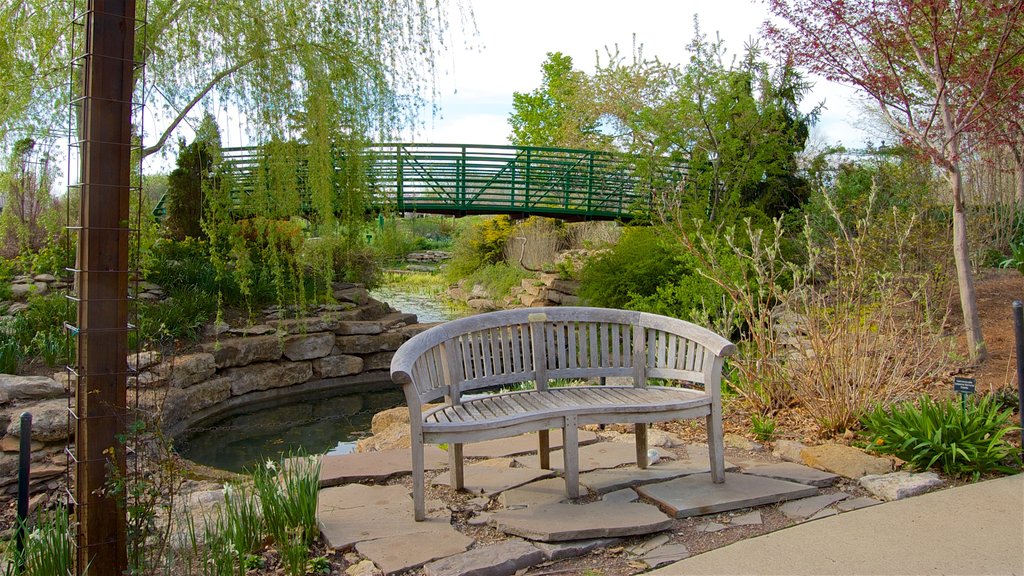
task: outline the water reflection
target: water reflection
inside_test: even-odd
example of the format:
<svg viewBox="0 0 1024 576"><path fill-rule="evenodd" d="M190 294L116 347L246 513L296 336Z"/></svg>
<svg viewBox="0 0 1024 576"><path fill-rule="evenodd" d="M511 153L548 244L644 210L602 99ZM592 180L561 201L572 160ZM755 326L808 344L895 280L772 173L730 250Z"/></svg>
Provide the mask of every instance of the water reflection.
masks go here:
<svg viewBox="0 0 1024 576"><path fill-rule="evenodd" d="M353 451L357 440L370 434L371 419L376 412L404 404L404 397L399 389L370 391L323 393L269 406L250 406L222 415L213 421L203 423L185 433L176 441L175 448L182 456L204 465L236 472L241 472L257 463L270 459L275 460L282 456L300 449L308 453L322 453L343 454Z"/></svg>

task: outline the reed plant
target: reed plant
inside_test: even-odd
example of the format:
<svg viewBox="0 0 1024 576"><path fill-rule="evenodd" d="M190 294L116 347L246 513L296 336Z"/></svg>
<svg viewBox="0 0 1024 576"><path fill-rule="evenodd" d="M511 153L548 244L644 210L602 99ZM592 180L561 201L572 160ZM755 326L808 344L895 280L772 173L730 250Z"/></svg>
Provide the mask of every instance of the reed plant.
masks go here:
<svg viewBox="0 0 1024 576"><path fill-rule="evenodd" d="M73 549L74 532L66 507L60 505L51 510L42 512L38 517L34 526L30 528L26 525L21 526L26 532L23 550L20 554L12 541L4 553L4 576L68 576L73 573L75 557ZM24 563L24 571L20 571L18 566Z"/></svg>

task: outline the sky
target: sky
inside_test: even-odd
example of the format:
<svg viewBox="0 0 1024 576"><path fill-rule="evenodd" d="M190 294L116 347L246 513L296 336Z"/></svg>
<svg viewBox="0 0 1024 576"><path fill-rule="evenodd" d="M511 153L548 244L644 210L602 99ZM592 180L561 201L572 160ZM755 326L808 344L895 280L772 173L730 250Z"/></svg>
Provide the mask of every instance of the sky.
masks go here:
<svg viewBox="0 0 1024 576"><path fill-rule="evenodd" d="M687 60L686 46L693 37L695 13L699 18L701 29L711 40L717 35L721 37L730 56L741 54L746 44L759 41L761 25L768 16L764 0L474 0L472 4L477 33L461 28L458 14L451 15L452 25L447 50L437 60L438 113L425 112L419 127L402 135L401 140L425 143L507 144L511 129L508 123L514 92L529 92L542 84L541 66L548 52L559 51L572 57L576 68L592 74L598 55L606 62L608 48L630 57L635 43L642 46L645 57L657 57L666 62L680 64ZM812 77L814 87L801 104L805 112L824 101L825 108L811 135L811 146L841 143L851 148L861 148L869 138L879 142L879 137L863 130L863 107L854 89ZM215 102L224 146L249 145L245 127ZM176 146L147 160L146 170L168 171L173 169ZM184 122L177 134L191 141L193 134Z"/></svg>
<svg viewBox="0 0 1024 576"><path fill-rule="evenodd" d="M512 92L530 92L542 82L541 66L548 52L559 51L572 57L576 68L592 74L598 54L606 61L606 47L618 47L623 55L630 56L635 42L643 46L644 55L679 65L687 60L686 46L693 36L695 14L699 16L701 30L710 38L720 35L730 55L740 54L747 43L758 40L760 27L769 14L762 0L515 0L477 0L472 4L478 35L467 39L453 28L451 49L439 63L439 117L425 119L425 126L407 138L419 142L487 144L506 144L511 131L507 119L512 110ZM824 100L826 106L811 140L860 148L872 135L859 129L862 107L854 89L818 79L811 93L805 98L802 107L806 111ZM473 48L462 48L468 42Z"/></svg>

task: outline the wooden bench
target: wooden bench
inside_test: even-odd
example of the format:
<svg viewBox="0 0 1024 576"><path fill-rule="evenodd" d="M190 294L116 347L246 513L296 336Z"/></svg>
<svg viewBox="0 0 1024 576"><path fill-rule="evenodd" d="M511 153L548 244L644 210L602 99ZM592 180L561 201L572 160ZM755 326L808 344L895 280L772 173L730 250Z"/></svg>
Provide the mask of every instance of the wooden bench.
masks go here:
<svg viewBox="0 0 1024 576"><path fill-rule="evenodd" d="M539 431L539 455L542 468L550 469L548 430L562 428L565 488L569 497L578 497L578 426L585 424L635 424L637 467L647 467L647 424L685 418L706 417L712 479L717 483L724 482L724 468L720 382L723 359L736 349L730 342L709 330L681 320L642 312L586 307L559 307L508 310L470 316L433 327L406 341L394 355L391 366L392 381L402 385L410 412L415 519L424 520L424 443L448 444L451 486L463 489L463 444ZM466 392L533 381L533 389L465 397ZM549 387L552 379L586 379L596 381L592 385ZM609 377L629 377L631 385L603 385ZM426 404L444 399L442 405L424 410ZM652 378L671 382L648 383ZM680 384L700 384L698 389Z"/></svg>

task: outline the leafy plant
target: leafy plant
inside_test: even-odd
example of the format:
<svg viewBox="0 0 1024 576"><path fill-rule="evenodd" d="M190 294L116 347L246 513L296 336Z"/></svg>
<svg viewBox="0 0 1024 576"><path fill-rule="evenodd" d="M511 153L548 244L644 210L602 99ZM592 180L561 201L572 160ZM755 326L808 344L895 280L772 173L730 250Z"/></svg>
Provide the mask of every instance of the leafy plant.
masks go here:
<svg viewBox="0 0 1024 576"><path fill-rule="evenodd" d="M34 528L22 527L26 530L25 547L20 558L13 541L4 552L4 576L64 576L71 573L74 567L73 539L74 541L73 524L69 520L67 508L60 504L52 510L40 514ZM23 559L26 569L19 573L18 566Z"/></svg>
<svg viewBox="0 0 1024 576"><path fill-rule="evenodd" d="M775 420L769 416L757 414L753 414L751 418L751 431L757 440L764 442L770 442L774 437L776 426Z"/></svg>
<svg viewBox="0 0 1024 576"><path fill-rule="evenodd" d="M52 368L63 362L70 362L74 354L74 339L68 337L64 332L63 327L52 327L48 330L37 332L31 343L31 351L41 357L47 366Z"/></svg>
<svg viewBox="0 0 1024 576"><path fill-rule="evenodd" d="M253 475L255 489L258 494L266 529L283 556L295 553L292 549L299 541L307 551L319 533L316 516L319 488L320 458L316 456L291 455L279 463L271 461L257 468Z"/></svg>
<svg viewBox="0 0 1024 576"><path fill-rule="evenodd" d="M894 455L906 461L916 469L939 468L946 474L961 476L969 474L977 479L980 474L990 472L1012 473L1016 471L1006 463L1018 450L1006 441L1005 435L1020 429L1009 424L1013 410L1004 410L989 395L962 405L959 401L952 399L935 400L923 395L916 405L908 401L893 406L890 411L879 405L860 419L871 440L870 448L877 452Z"/></svg>
<svg viewBox="0 0 1024 576"><path fill-rule="evenodd" d="M7 374L17 374L22 357L22 349L16 338L12 335L0 332L0 373Z"/></svg>

